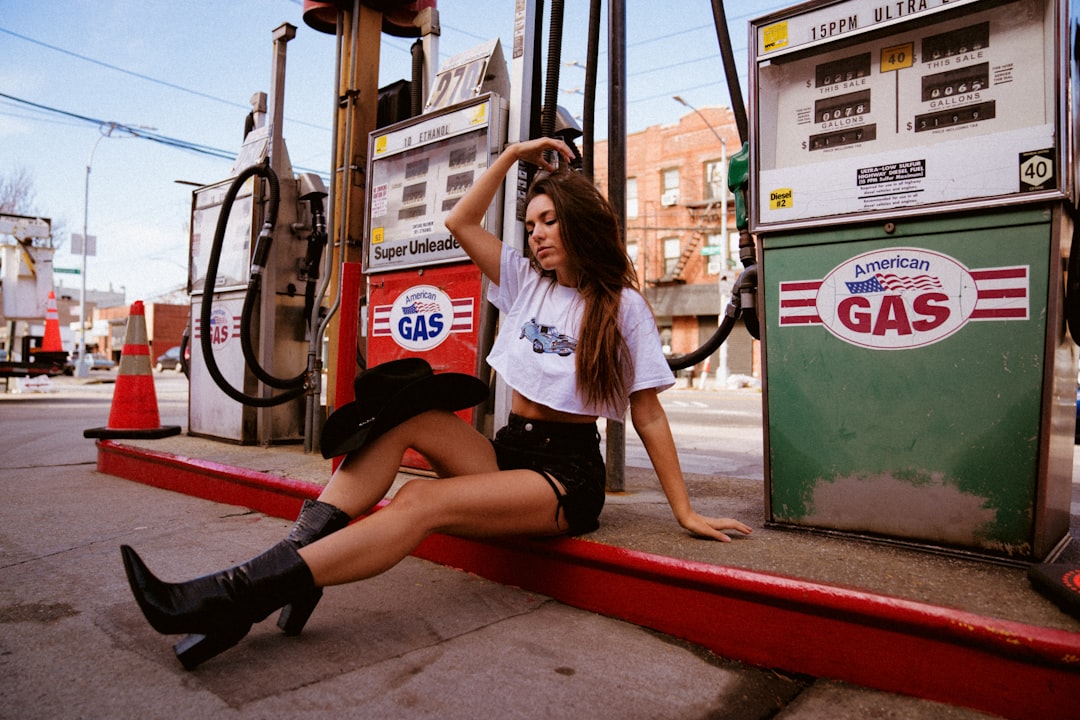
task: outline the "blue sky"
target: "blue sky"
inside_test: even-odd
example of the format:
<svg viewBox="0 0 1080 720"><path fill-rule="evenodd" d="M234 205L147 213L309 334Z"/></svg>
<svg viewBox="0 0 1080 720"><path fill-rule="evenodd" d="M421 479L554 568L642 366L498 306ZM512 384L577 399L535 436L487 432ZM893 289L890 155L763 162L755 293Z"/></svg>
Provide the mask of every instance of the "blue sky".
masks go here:
<svg viewBox="0 0 1080 720"><path fill-rule="evenodd" d="M302 22L302 0L0 0L0 93L26 102L0 97L0 175L24 169L34 182L34 211L57 222L65 243L54 258L56 267L77 267L81 258L70 253L67 235L82 232L86 166L92 150L87 231L98 238L98 255L88 261L87 287L125 289L128 303L177 288L186 282L191 189L176 180L210 183L226 179L239 146L251 94L269 90L272 55L272 30L285 21L298 27L297 37L288 44L284 134L294 168L329 172L335 42L333 36L317 32ZM697 107L729 105L709 0L665 2L627 1L628 128L632 133L654 124L674 122L688 111L670 98L678 94ZM510 55L514 0L445 0L441 4L440 61L498 36ZM747 21L792 3L727 2L726 9L744 95L748 93L746 70ZM567 1L562 60L585 62L588 3L584 0ZM117 133L101 140L99 125L70 115L144 128L162 137L227 151L227 160ZM409 40L383 35L380 59L380 86L410 76ZM584 71L564 64L560 81L560 103L580 115ZM597 123L606 119L605 53L601 58ZM77 286L77 275L56 275L67 286Z"/></svg>

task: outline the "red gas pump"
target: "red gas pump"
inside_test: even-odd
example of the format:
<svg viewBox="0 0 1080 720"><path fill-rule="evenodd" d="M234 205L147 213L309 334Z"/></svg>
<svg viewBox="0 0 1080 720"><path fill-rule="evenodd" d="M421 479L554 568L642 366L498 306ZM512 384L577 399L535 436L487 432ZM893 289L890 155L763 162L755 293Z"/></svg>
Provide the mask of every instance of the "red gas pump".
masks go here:
<svg viewBox="0 0 1080 720"><path fill-rule="evenodd" d="M506 103L498 94L490 93L454 104L372 133L369 145L369 198L365 235L365 272L369 278L366 329L369 367L403 357L424 357L436 372L454 371L487 378L485 358L495 324L484 298L484 281L481 274L447 230L442 220L503 147ZM471 410L460 411L462 417L484 430L484 413ZM491 232L499 233L500 213L492 211L488 220ZM426 468L420 456L406 457L407 466ZM480 59L501 58L499 53L488 53ZM437 80L433 96L440 94L441 85ZM474 77L484 78L479 67Z"/></svg>

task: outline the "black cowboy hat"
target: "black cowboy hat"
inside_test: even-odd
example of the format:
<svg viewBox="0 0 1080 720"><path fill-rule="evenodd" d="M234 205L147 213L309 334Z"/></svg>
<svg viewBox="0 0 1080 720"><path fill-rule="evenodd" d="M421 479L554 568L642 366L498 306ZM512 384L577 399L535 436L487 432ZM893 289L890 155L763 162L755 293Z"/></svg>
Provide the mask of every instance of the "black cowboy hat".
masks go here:
<svg viewBox="0 0 1080 720"><path fill-rule="evenodd" d="M339 456L360 448L370 441L409 418L431 409L460 410L475 406L487 398L488 386L475 376L458 373L434 373L429 363L421 358L404 358L383 363L365 370L354 381L355 401L341 406L327 418L322 431L321 451L324 458Z"/></svg>

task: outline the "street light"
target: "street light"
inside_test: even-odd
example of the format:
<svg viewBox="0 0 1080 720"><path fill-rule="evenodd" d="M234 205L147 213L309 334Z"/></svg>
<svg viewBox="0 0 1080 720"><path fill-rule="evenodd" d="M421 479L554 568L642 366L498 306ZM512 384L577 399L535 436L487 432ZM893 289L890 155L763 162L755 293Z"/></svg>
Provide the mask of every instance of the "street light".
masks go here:
<svg viewBox="0 0 1080 720"><path fill-rule="evenodd" d="M89 243L88 224L89 183L93 157L100 142L103 138L110 137L117 126L113 123L108 123L107 131L101 132L105 127L104 123L99 129L99 136L95 141L89 154L86 166L84 189L84 211L83 236L81 258L81 277L79 323L78 344L76 348L78 352L78 360L75 367L75 377L86 378L88 373L86 362L86 330L85 326L86 316L86 285L87 263L87 247Z"/></svg>
<svg viewBox="0 0 1080 720"><path fill-rule="evenodd" d="M721 206L721 235L724 248L721 255L725 268L727 264L728 231L727 200L727 184L726 180L727 164L726 141L699 110L679 96L673 96L674 100L696 113L719 141L721 146L721 169L722 169L720 202ZM726 382L728 372L727 347L726 343L721 345L720 351L719 366L717 372L717 383ZM722 270L718 274L718 281L721 309L725 306L727 301L723 286L724 274Z"/></svg>
<svg viewBox="0 0 1080 720"><path fill-rule="evenodd" d="M721 163L722 173L726 176L727 168L727 164L726 141L700 111L679 96L673 96L674 100L688 108L698 115L709 129L719 141L721 146ZM727 244L727 186L726 177L722 177L721 180L721 227L724 237L724 243Z"/></svg>

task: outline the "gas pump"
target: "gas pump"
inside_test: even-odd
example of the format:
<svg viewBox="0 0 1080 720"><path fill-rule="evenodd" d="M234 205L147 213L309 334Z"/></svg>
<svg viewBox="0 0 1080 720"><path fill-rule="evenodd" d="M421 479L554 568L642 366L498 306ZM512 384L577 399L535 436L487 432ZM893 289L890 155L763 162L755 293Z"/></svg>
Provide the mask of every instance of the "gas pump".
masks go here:
<svg viewBox="0 0 1080 720"><path fill-rule="evenodd" d="M1077 200L1077 14L1067 0L877 2L841 0L806 4L751 21L751 156L749 221L760 247L765 420L766 515L773 526L846 535L1011 563L1055 558L1069 541L1077 361L1073 340L1066 333L1064 269L1075 227Z"/></svg>
<svg viewBox="0 0 1080 720"><path fill-rule="evenodd" d="M365 228L365 271L368 287L367 317L363 324L366 333L369 366L408 356L424 357L437 372L455 371L489 378L484 359L493 337L495 319L485 299L482 275L445 228L443 219L503 147L506 135L508 78L498 40L446 61L436 77L423 115L374 131L369 138L368 198ZM483 431L485 414L466 410L461 413ZM488 213L488 229L498 234L502 216L495 211ZM406 458L407 465L424 467L418 455Z"/></svg>
<svg viewBox="0 0 1080 720"><path fill-rule="evenodd" d="M189 420L189 434L245 444L264 444L301 441L304 436L309 347L320 260L326 238L323 199L327 194L319 177L310 173L295 178L281 133L285 45L295 34L295 27L285 23L274 32L275 66L268 119L266 94L255 94L244 143L228 179L193 191L189 288L192 297Z"/></svg>

